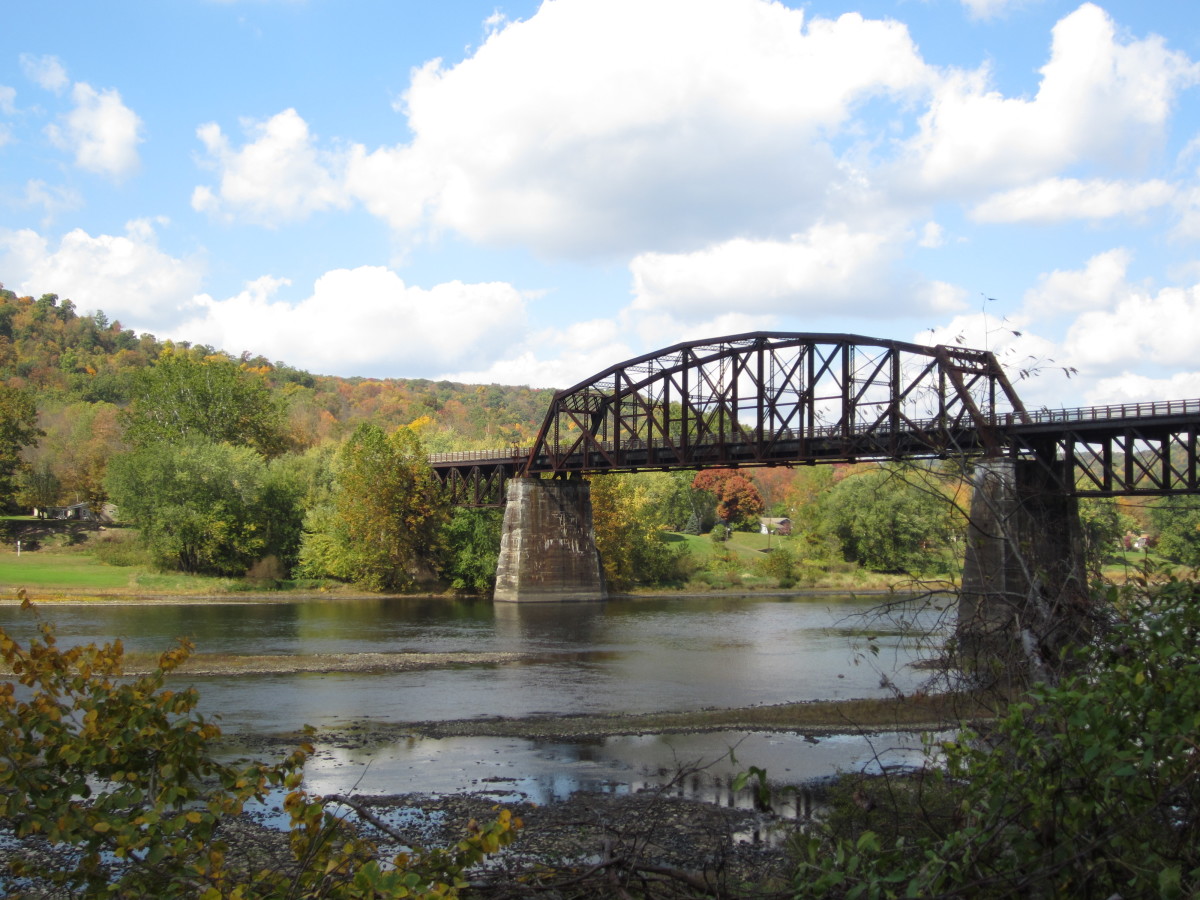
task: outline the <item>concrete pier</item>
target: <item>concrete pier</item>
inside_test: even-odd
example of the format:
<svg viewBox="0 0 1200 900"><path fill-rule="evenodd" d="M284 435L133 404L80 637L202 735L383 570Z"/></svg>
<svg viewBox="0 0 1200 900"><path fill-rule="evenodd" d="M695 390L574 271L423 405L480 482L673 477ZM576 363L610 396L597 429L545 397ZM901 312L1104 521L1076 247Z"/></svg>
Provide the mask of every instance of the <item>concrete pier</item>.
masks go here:
<svg viewBox="0 0 1200 900"><path fill-rule="evenodd" d="M1076 499L1055 488L1046 470L1035 461L990 458L976 464L965 563L959 599L956 637L960 667L981 677L990 673L1002 680L1021 683L1042 678L1062 647L1080 639L1090 620L1090 605L1082 554L1082 544Z"/></svg>
<svg viewBox="0 0 1200 900"><path fill-rule="evenodd" d="M530 478L514 478L509 481L494 595L496 602L552 602L605 600L607 593L600 558L595 544L589 483L581 479L557 480Z"/></svg>

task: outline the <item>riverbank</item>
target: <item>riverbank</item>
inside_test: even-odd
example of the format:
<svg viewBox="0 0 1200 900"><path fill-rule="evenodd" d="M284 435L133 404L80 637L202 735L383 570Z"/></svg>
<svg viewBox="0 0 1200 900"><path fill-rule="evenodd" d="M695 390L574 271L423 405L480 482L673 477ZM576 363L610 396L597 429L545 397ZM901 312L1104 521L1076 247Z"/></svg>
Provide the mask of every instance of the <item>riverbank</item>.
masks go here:
<svg viewBox="0 0 1200 900"><path fill-rule="evenodd" d="M515 868L622 855L626 847L645 849L647 864L700 874L717 868L756 885L786 874L785 837L797 827L800 788L843 767L879 764L879 753L922 745L915 732L939 730L964 713L952 699L919 693L924 677L902 655L887 671L910 697L791 703L796 697L884 695L880 676L870 671L868 641L881 640L887 660L901 630L877 629L858 617L886 603L871 598L849 604L794 591L703 593L700 603L677 592L575 608L561 604L495 609L485 600L319 596L288 609L296 595L207 600L192 596L161 603L139 596L99 601L62 596L26 612L9 606L5 620L27 637L36 633L34 616L57 625L68 640L125 638L125 672L149 671L176 634L191 634L199 648L168 686L195 686L201 698L200 712L226 729L217 751L226 759L276 759L308 740L315 745L304 776L310 789L325 796L345 795L383 821L404 823L406 837L431 846L455 841L469 821L490 818L497 803L509 807L529 825L501 863ZM276 794L231 836L240 849L279 844L285 815ZM753 765L769 771L784 804L782 815L756 808L753 792L733 789L735 771ZM690 759L708 764L681 782ZM291 730L307 720L318 726L311 735ZM639 687L621 700L613 700L631 682Z"/></svg>

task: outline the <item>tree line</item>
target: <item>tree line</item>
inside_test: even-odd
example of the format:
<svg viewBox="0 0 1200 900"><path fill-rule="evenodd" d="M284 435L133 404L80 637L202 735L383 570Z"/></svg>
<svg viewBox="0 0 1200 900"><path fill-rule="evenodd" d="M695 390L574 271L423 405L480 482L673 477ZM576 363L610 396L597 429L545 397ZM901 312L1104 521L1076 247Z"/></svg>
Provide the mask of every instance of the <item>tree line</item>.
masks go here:
<svg viewBox="0 0 1200 900"><path fill-rule="evenodd" d="M498 511L451 509L443 501L425 462L428 452L501 446L528 441L548 405L549 391L410 380L331 379L254 357L138 335L99 313L79 315L69 299L20 297L0 287L0 498L13 510L82 502L97 510L115 502L122 520L137 525L141 558L163 569L261 579L335 578L378 590L399 590L434 579L461 590L487 590L494 574L500 527ZM698 562L671 535L712 533L718 540L737 529L758 530L761 516L791 519L792 534L758 562L762 574L786 586L814 581L822 571L847 562L870 571L928 576L953 574L963 545L969 489L960 463L830 466L609 475L592 480L596 534L611 586L682 583L746 566L722 551ZM1167 557L1189 565L1200 563L1200 512L1189 498L1174 498L1145 507L1120 499L1082 503L1084 534L1095 569L1131 535L1151 535Z"/></svg>

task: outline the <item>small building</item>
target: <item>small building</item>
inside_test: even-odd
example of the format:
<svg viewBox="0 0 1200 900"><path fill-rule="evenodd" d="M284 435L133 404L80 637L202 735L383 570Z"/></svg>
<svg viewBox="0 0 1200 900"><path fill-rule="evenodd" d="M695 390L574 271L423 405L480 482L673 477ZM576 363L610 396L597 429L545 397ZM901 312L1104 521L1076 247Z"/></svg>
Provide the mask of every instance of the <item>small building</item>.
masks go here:
<svg viewBox="0 0 1200 900"><path fill-rule="evenodd" d="M777 518L763 517L760 520L760 534L767 534L790 535L792 530L792 523L790 518L784 517Z"/></svg>
<svg viewBox="0 0 1200 900"><path fill-rule="evenodd" d="M36 508L32 511L35 517L45 519L108 522L113 521L107 510L98 514L86 503L78 503L67 506L48 506Z"/></svg>

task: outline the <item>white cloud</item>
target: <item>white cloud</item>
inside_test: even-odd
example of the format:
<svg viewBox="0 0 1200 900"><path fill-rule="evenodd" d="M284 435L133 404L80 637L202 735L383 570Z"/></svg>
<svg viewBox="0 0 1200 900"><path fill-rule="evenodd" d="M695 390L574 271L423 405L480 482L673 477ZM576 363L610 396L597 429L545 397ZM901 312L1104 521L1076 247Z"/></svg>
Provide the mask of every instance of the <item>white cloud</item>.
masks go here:
<svg viewBox="0 0 1200 900"><path fill-rule="evenodd" d="M626 333L616 320L597 319L575 323L564 329L546 329L531 333L515 345L509 353L485 366L445 373L439 377L459 382L512 384L565 389L613 365L638 353L627 341ZM553 348L553 356L546 356L547 348Z"/></svg>
<svg viewBox="0 0 1200 900"><path fill-rule="evenodd" d="M642 254L631 262L635 293L634 309L642 311L666 311L681 319L705 318L730 310L744 310L758 314L827 315L868 315L895 311L900 291L913 312L944 307L949 298L946 292L916 282L913 277L897 273L894 265L902 235L890 232L856 231L841 223L821 223L787 241L735 239L695 252L680 254Z"/></svg>
<svg viewBox="0 0 1200 900"><path fill-rule="evenodd" d="M271 278L258 279L237 295L218 301L206 295L197 298L192 317L172 329L179 338L201 342L234 352L245 349L325 374L359 375L372 373L394 374L396 370L432 375L447 368L497 357L524 331L525 299L513 286L503 283L443 283L428 289L407 285L397 274L381 266L328 271L315 282L311 295L294 304L274 297L288 281Z"/></svg>
<svg viewBox="0 0 1200 900"><path fill-rule="evenodd" d="M1005 97L990 88L987 67L973 72L950 71L938 87L928 113L921 120L921 132L911 143L903 177L912 177L911 166L927 190L977 190L1015 185L1043 179L1081 161L1119 167L1135 163L1159 143L1177 92L1200 79L1200 68L1181 53L1167 50L1160 36L1121 42L1112 19L1096 5L1087 3L1055 25L1050 59L1041 70L1042 80L1034 99Z"/></svg>
<svg viewBox="0 0 1200 900"><path fill-rule="evenodd" d="M957 312L967 307L967 292L959 286L940 281L934 281L919 286L917 294L921 301L917 304L917 311L925 309L939 313L946 313Z"/></svg>
<svg viewBox="0 0 1200 900"><path fill-rule="evenodd" d="M1200 343L1200 285L1185 288L1177 287L1164 288L1154 295L1131 290L1109 310L1095 310L1081 314L1067 333L1065 347L1078 366L1096 375L1110 374L1132 365L1156 365L1188 369L1196 364L1196 348Z"/></svg>
<svg viewBox="0 0 1200 900"><path fill-rule="evenodd" d="M920 238L917 245L926 249L936 249L944 245L945 241L945 235L943 227L938 223L934 221L929 221L922 226Z"/></svg>
<svg viewBox="0 0 1200 900"><path fill-rule="evenodd" d="M1084 405L1118 404L1168 400L1193 399L1200 396L1200 372L1193 371L1177 372L1166 378L1156 378L1128 371L1115 376L1098 380L1088 392L1084 401Z"/></svg>
<svg viewBox="0 0 1200 900"><path fill-rule="evenodd" d="M1036 183L993 195L971 210L971 218L978 222L997 223L1033 222L1048 223L1079 219L1104 219L1122 216L1138 216L1154 208L1171 204L1176 198L1176 188L1161 180L1132 182L1097 179L1049 178Z"/></svg>
<svg viewBox="0 0 1200 900"><path fill-rule="evenodd" d="M74 153L76 165L86 170L119 178L129 174L139 166L137 146L142 140L140 135L141 119L123 103L117 90L97 91L82 81L72 88L72 97L75 107L63 117L62 124L48 126L47 133L56 146Z"/></svg>
<svg viewBox="0 0 1200 900"><path fill-rule="evenodd" d="M690 248L741 231L786 233L818 219L831 181L841 178L827 138L852 125L856 106L879 95L905 102L925 90L930 76L903 24L847 14L835 20L806 20L804 12L761 0L578 0L543 4L534 17L499 28L470 59L447 69L437 59L415 72L404 102L414 139L410 145L354 152L350 166L350 189L367 207L399 228L411 228L426 210L434 227L453 229L476 241L527 244L544 253L597 254Z"/></svg>
<svg viewBox="0 0 1200 900"><path fill-rule="evenodd" d="M199 286L202 269L199 259L176 259L159 250L153 223L143 220L127 223L125 235L89 235L81 229L70 231L53 247L48 239L31 230L0 230L0 271L6 272L5 282L10 289L29 294L52 292L75 300L82 311L103 309L110 318L141 329L155 328L175 319L181 306L188 302Z"/></svg>
<svg viewBox="0 0 1200 900"><path fill-rule="evenodd" d="M25 76L42 88L57 94L63 93L70 83L65 67L56 57L48 55L39 57L28 54L20 54L19 61Z"/></svg>
<svg viewBox="0 0 1200 900"><path fill-rule="evenodd" d="M305 122L294 109L288 109L263 122L243 121L243 127L251 140L240 149L234 151L217 123L207 123L196 131L208 154L207 163L219 171L219 185L215 191L207 186L196 186L192 198L192 208L230 218L241 216L257 224L272 225L304 219L314 212L347 206L349 202L341 183L339 154L318 150Z"/></svg>
<svg viewBox="0 0 1200 900"><path fill-rule="evenodd" d="M1125 248L1117 248L1091 257L1083 270L1056 270L1040 277L1038 286L1027 292L1024 299L1024 308L1034 314L1039 314L1107 309L1115 305L1131 291L1125 279L1133 255Z"/></svg>
<svg viewBox="0 0 1200 900"><path fill-rule="evenodd" d="M16 112L15 102L16 96L16 90L10 86L0 85L0 112L10 116Z"/></svg>

